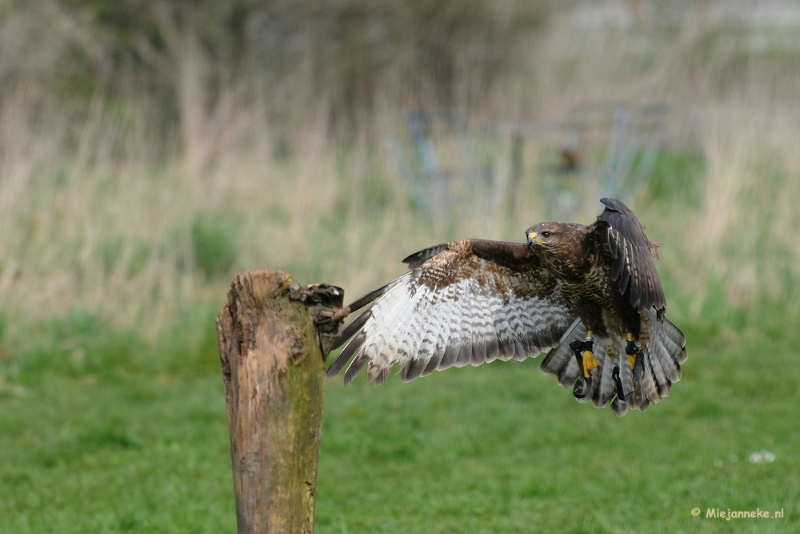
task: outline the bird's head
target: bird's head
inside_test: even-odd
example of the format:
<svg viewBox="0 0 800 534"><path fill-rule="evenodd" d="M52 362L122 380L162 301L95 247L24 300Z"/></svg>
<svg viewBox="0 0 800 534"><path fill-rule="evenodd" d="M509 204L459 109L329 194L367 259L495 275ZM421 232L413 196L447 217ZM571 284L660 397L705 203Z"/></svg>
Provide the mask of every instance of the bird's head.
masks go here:
<svg viewBox="0 0 800 534"><path fill-rule="evenodd" d="M534 225L526 231L527 240L529 247L533 250L540 246L548 249L562 237L564 233L563 225L559 223L549 222L545 222Z"/></svg>

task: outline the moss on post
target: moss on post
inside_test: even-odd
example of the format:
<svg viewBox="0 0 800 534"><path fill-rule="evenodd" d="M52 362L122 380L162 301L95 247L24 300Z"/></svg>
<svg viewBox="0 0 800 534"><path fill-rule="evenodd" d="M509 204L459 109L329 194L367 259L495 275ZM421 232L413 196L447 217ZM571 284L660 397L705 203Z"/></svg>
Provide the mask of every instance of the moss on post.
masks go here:
<svg viewBox="0 0 800 534"><path fill-rule="evenodd" d="M321 309L327 310L328 323L332 310L341 306L342 290L328 286L310 286L305 291L285 272L264 270L240 273L232 282L227 304L217 317L217 330L227 404L238 528L238 533L313 533L319 449L323 414L325 383L325 362L320 343L322 336L315 327ZM328 298L320 304L319 287Z"/></svg>

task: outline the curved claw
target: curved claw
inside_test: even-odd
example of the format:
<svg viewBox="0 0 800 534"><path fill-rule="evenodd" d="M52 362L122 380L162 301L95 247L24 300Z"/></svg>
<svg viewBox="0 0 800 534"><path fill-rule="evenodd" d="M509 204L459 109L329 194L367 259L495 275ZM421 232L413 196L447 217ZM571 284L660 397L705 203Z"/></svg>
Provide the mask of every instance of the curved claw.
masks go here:
<svg viewBox="0 0 800 534"><path fill-rule="evenodd" d="M634 366L632 370L633 374L634 385L634 389L638 389L639 384L640 386L642 376L644 371L644 360L643 356L641 357L637 357Z"/></svg>
<svg viewBox="0 0 800 534"><path fill-rule="evenodd" d="M575 384L573 390L573 394L576 399L580 400L585 399L591 390L592 378L579 377Z"/></svg>
<svg viewBox="0 0 800 534"><path fill-rule="evenodd" d="M585 341L575 340L569 346L573 351L581 374L578 378L573 389L573 395L579 401L584 402L592 389L592 380L590 372L598 366L598 364L592 352L593 346L592 332L588 330Z"/></svg>
<svg viewBox="0 0 800 534"><path fill-rule="evenodd" d="M612 373L612 377L614 381L617 394L617 398L618 398L624 401L632 394L632 391L629 395L625 395L622 383L620 376L620 369L618 366L614 366Z"/></svg>

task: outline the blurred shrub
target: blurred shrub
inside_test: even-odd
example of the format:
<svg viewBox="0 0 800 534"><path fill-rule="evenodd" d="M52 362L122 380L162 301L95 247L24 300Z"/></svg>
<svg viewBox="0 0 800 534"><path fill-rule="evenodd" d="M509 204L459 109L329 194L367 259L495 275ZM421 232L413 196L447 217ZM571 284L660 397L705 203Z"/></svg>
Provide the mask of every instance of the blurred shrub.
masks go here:
<svg viewBox="0 0 800 534"><path fill-rule="evenodd" d="M703 174L705 170L705 162L700 154L688 152L664 151L657 157L652 175L648 183L648 189L651 196L654 200L676 202L696 208L702 203L701 186Z"/></svg>
<svg viewBox="0 0 800 534"><path fill-rule="evenodd" d="M62 110L78 118L88 117L98 94L109 112L133 128L145 115L148 131L167 138L178 129L184 150L202 152L204 130L221 126L214 122L247 99L272 124L287 128L309 120L320 121L311 111L321 114L330 134L369 128L377 104L449 107L480 102L504 74L520 67L521 39L544 20L547 2L540 0L495 3L487 0L389 0L375 3L368 0L232 0L221 2L209 0L43 0L31 3L10 3L0 10L0 43L5 53L0 65L0 95L34 81L39 92L28 95L30 114L37 114L37 100L68 101Z"/></svg>
<svg viewBox="0 0 800 534"><path fill-rule="evenodd" d="M238 259L239 253L237 245L237 233L240 226L236 220L230 216L223 213L213 213L201 212L196 215L191 228L193 258L196 266L207 278L211 278L230 273Z"/></svg>

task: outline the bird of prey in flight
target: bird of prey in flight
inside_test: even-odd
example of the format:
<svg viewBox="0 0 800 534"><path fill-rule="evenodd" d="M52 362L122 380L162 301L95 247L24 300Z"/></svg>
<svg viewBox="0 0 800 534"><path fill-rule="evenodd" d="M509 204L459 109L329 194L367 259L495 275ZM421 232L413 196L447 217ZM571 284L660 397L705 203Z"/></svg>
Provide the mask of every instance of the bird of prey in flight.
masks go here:
<svg viewBox="0 0 800 534"><path fill-rule="evenodd" d="M650 241L635 214L620 200L603 198L605 209L592 225L544 221L526 230L527 244L471 239L432 246L405 258L409 271L390 283L363 296L348 307L348 313L364 310L342 330L332 345L344 347L327 372L332 377L347 367L344 384L350 383L366 364L368 380L383 384L396 364L404 382L455 366L478 365L496 360L525 359L549 350L540 367L545 373L556 376L560 385L573 388L573 394L581 403L590 399L598 408L610 403L613 413L621 417L630 409L644 410L669 394L671 386L681 378L681 366L687 359L684 334L665 318L666 301L654 262L659 244Z"/></svg>

